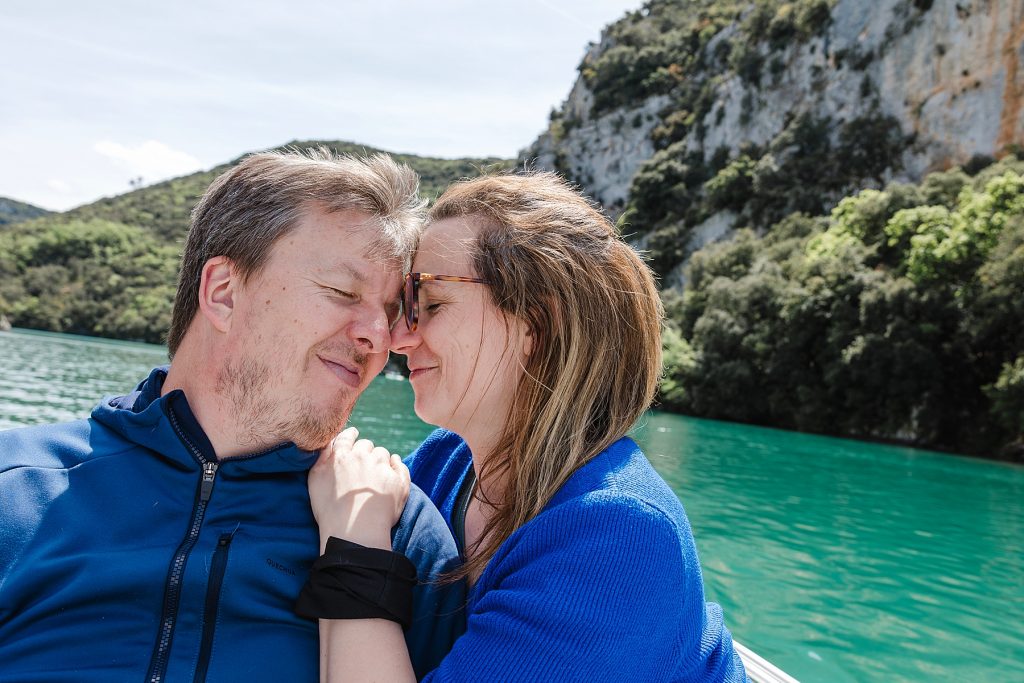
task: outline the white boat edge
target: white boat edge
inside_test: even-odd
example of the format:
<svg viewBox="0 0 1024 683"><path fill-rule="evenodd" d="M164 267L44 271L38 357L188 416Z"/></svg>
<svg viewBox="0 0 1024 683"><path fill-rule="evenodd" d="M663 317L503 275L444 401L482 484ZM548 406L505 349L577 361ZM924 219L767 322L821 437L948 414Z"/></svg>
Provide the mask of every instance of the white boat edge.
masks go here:
<svg viewBox="0 0 1024 683"><path fill-rule="evenodd" d="M797 680L748 648L735 640L733 640L733 644L743 663L748 676L753 683L799 683Z"/></svg>

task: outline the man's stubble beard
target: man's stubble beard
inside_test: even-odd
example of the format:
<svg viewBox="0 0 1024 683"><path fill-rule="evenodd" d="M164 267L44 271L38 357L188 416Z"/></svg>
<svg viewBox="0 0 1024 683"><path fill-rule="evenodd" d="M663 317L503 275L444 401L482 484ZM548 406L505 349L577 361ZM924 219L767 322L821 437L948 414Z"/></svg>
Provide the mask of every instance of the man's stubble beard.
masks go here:
<svg viewBox="0 0 1024 683"><path fill-rule="evenodd" d="M275 386L278 376L273 370L273 366L264 359L256 356L246 356L228 362L218 375L217 390L231 403L238 426L238 439L240 444L253 449L269 448L288 441L305 450L316 451L327 445L342 428L347 421L358 395L353 389L351 395L343 390L338 391L345 394L327 408L316 405L307 395L288 400L283 389L279 390L275 401ZM366 357L358 354L345 354L365 370ZM305 360L303 374L307 371L311 361L316 359L314 350Z"/></svg>

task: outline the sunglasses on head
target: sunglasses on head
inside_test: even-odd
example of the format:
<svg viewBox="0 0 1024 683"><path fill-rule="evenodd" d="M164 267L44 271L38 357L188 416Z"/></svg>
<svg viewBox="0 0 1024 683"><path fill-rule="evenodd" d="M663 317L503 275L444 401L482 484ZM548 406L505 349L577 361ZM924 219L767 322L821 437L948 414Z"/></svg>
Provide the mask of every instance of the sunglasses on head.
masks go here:
<svg viewBox="0 0 1024 683"><path fill-rule="evenodd" d="M420 283L426 281L462 282L468 283L487 284L484 279L414 272L405 274L403 297L403 305L405 320L410 332L415 331L418 325L419 291Z"/></svg>

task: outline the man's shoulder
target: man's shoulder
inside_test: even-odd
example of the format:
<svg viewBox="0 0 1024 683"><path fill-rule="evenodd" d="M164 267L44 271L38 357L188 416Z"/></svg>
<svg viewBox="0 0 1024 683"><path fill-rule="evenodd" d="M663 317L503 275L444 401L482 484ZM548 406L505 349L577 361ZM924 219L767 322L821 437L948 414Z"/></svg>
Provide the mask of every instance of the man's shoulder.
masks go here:
<svg viewBox="0 0 1024 683"><path fill-rule="evenodd" d="M426 569L431 574L438 574L451 568L453 562L458 559L458 550L448 525L438 510L423 491L413 483L404 511L398 523L393 530L393 545L395 550L407 555L420 570Z"/></svg>
<svg viewBox="0 0 1024 683"><path fill-rule="evenodd" d="M119 441L111 438L110 431L90 418L71 422L39 425L0 431L0 473L20 468L68 469L88 459L108 452L119 447Z"/></svg>

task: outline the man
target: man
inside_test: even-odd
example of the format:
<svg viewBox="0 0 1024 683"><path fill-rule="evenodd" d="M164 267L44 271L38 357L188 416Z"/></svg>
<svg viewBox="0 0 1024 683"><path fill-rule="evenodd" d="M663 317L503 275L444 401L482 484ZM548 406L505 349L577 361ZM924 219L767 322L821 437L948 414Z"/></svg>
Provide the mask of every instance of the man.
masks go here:
<svg viewBox="0 0 1024 683"><path fill-rule="evenodd" d="M306 474L317 454L344 425L356 399L387 361L391 326L398 316L401 275L415 245L423 211L414 172L382 155L360 160L315 152L306 155L265 153L251 156L215 180L195 209L185 248L169 336L170 368L158 368L130 395L105 400L82 422L0 432L0 681L314 681L318 679L318 624L296 617L291 609L319 549L318 535L306 493ZM445 523L415 487L394 537L394 548L412 558L422 583L447 570L458 553ZM416 588L414 625L406 632L418 675L433 667L452 645L460 597L453 591L424 582Z"/></svg>

